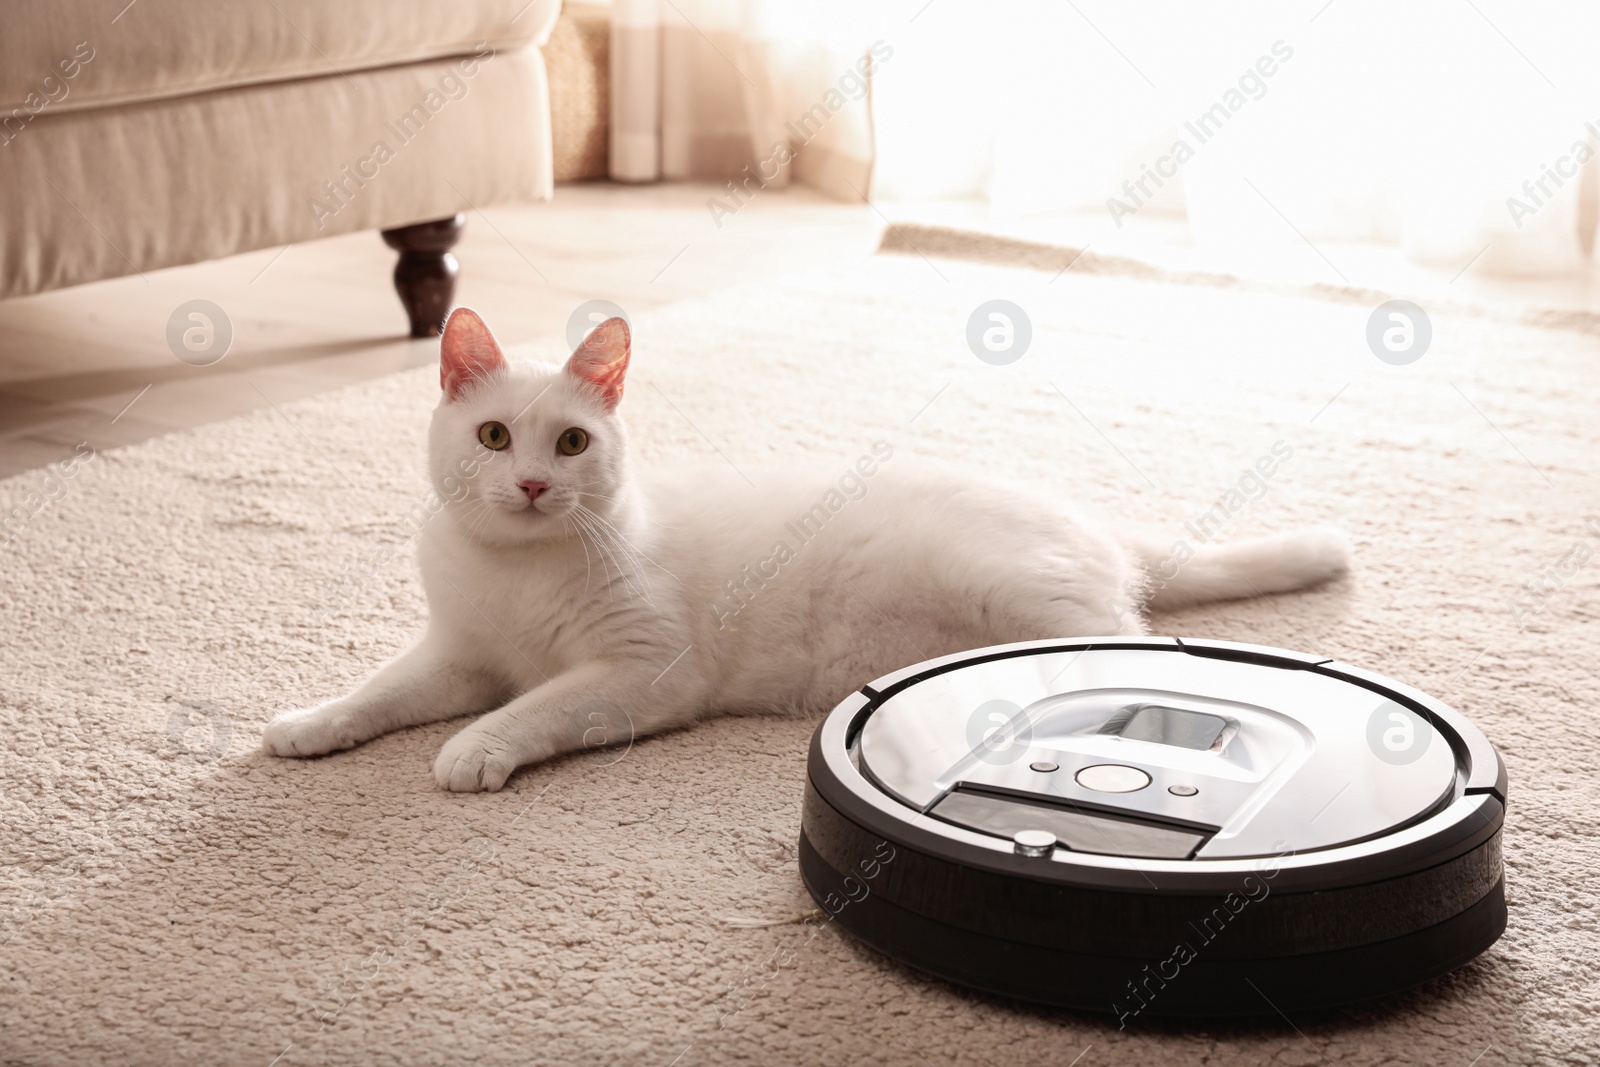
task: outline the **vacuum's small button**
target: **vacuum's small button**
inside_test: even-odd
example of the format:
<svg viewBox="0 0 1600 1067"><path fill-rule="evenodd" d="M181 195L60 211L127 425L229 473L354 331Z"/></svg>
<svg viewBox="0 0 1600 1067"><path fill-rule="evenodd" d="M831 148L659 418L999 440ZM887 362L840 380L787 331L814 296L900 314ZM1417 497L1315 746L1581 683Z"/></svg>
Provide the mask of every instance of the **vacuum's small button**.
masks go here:
<svg viewBox="0 0 1600 1067"><path fill-rule="evenodd" d="M1020 855L1032 857L1048 857L1053 851L1057 842L1056 836L1049 831L1033 829L1017 831L1013 837L1015 852Z"/></svg>
<svg viewBox="0 0 1600 1067"><path fill-rule="evenodd" d="M1058 770L1060 766L1056 763L1051 761L1038 761L1030 764L1030 770L1040 773L1050 773Z"/></svg>
<svg viewBox="0 0 1600 1067"><path fill-rule="evenodd" d="M1076 780L1079 785L1098 792L1117 793L1133 792L1144 788L1150 784L1151 778L1146 772L1131 766L1108 764L1101 764L1084 768L1077 773Z"/></svg>
<svg viewBox="0 0 1600 1067"><path fill-rule="evenodd" d="M1168 792L1176 796L1187 797L1193 796L1198 793L1198 789L1192 785L1182 784L1177 784L1168 787Z"/></svg>

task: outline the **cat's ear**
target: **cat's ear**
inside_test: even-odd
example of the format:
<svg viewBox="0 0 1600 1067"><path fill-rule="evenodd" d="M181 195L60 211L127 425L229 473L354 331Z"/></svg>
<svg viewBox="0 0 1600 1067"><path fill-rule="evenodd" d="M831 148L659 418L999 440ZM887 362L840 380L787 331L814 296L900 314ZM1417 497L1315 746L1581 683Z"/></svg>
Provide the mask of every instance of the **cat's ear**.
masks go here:
<svg viewBox="0 0 1600 1067"><path fill-rule="evenodd" d="M481 379L506 366L504 355L485 323L476 313L466 307L457 307L450 315L445 325L441 342L441 359L440 368L441 386L450 400L454 400L474 381Z"/></svg>
<svg viewBox="0 0 1600 1067"><path fill-rule="evenodd" d="M596 388L608 410L614 410L620 401L631 352L631 334L627 323L622 317L612 317L599 324L587 335L570 356L565 369L582 381Z"/></svg>

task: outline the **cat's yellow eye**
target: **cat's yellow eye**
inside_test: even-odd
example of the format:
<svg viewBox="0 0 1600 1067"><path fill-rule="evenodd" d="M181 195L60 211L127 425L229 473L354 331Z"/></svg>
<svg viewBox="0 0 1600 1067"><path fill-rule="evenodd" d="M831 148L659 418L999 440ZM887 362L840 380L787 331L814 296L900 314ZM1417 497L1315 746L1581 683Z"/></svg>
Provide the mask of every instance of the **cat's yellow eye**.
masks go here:
<svg viewBox="0 0 1600 1067"><path fill-rule="evenodd" d="M558 449L563 455L574 456L583 452L588 444L588 434L580 428L573 427L564 431L558 439Z"/></svg>
<svg viewBox="0 0 1600 1067"><path fill-rule="evenodd" d="M479 441L487 448L497 451L505 449L511 442L509 431L502 422L490 421L481 425L478 430Z"/></svg>

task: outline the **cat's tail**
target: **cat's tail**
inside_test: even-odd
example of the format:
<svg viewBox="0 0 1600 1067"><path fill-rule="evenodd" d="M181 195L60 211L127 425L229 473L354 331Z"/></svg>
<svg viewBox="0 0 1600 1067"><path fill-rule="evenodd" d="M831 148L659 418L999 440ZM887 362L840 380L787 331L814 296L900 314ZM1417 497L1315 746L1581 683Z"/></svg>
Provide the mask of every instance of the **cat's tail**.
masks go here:
<svg viewBox="0 0 1600 1067"><path fill-rule="evenodd" d="M1150 594L1146 606L1152 610L1170 610L1207 602L1292 591L1338 576L1349 568L1349 547L1344 533L1333 526L1320 526L1293 532L1194 547L1184 542L1163 545L1155 541L1137 540L1131 545L1148 574Z"/></svg>

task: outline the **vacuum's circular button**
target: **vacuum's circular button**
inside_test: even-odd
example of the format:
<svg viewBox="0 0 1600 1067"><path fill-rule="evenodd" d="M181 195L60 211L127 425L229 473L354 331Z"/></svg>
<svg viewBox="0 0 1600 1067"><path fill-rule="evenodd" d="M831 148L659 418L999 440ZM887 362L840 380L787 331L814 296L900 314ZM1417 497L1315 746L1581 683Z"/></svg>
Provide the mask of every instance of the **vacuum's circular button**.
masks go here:
<svg viewBox="0 0 1600 1067"><path fill-rule="evenodd" d="M1056 836L1049 831L1033 829L1019 831L1013 835L1014 851L1020 855L1032 857L1045 857L1050 855L1057 842Z"/></svg>
<svg viewBox="0 0 1600 1067"><path fill-rule="evenodd" d="M1182 784L1177 784L1168 787L1168 792L1176 796L1187 797L1193 796L1198 793L1198 789L1192 785Z"/></svg>
<svg viewBox="0 0 1600 1067"><path fill-rule="evenodd" d="M1098 792L1117 793L1133 792L1144 788L1150 784L1151 777L1140 769L1123 765L1104 764L1085 767L1077 773L1076 780L1079 785Z"/></svg>
<svg viewBox="0 0 1600 1067"><path fill-rule="evenodd" d="M1038 761L1030 764L1030 770L1040 773L1050 773L1059 769L1059 765L1051 761Z"/></svg>

